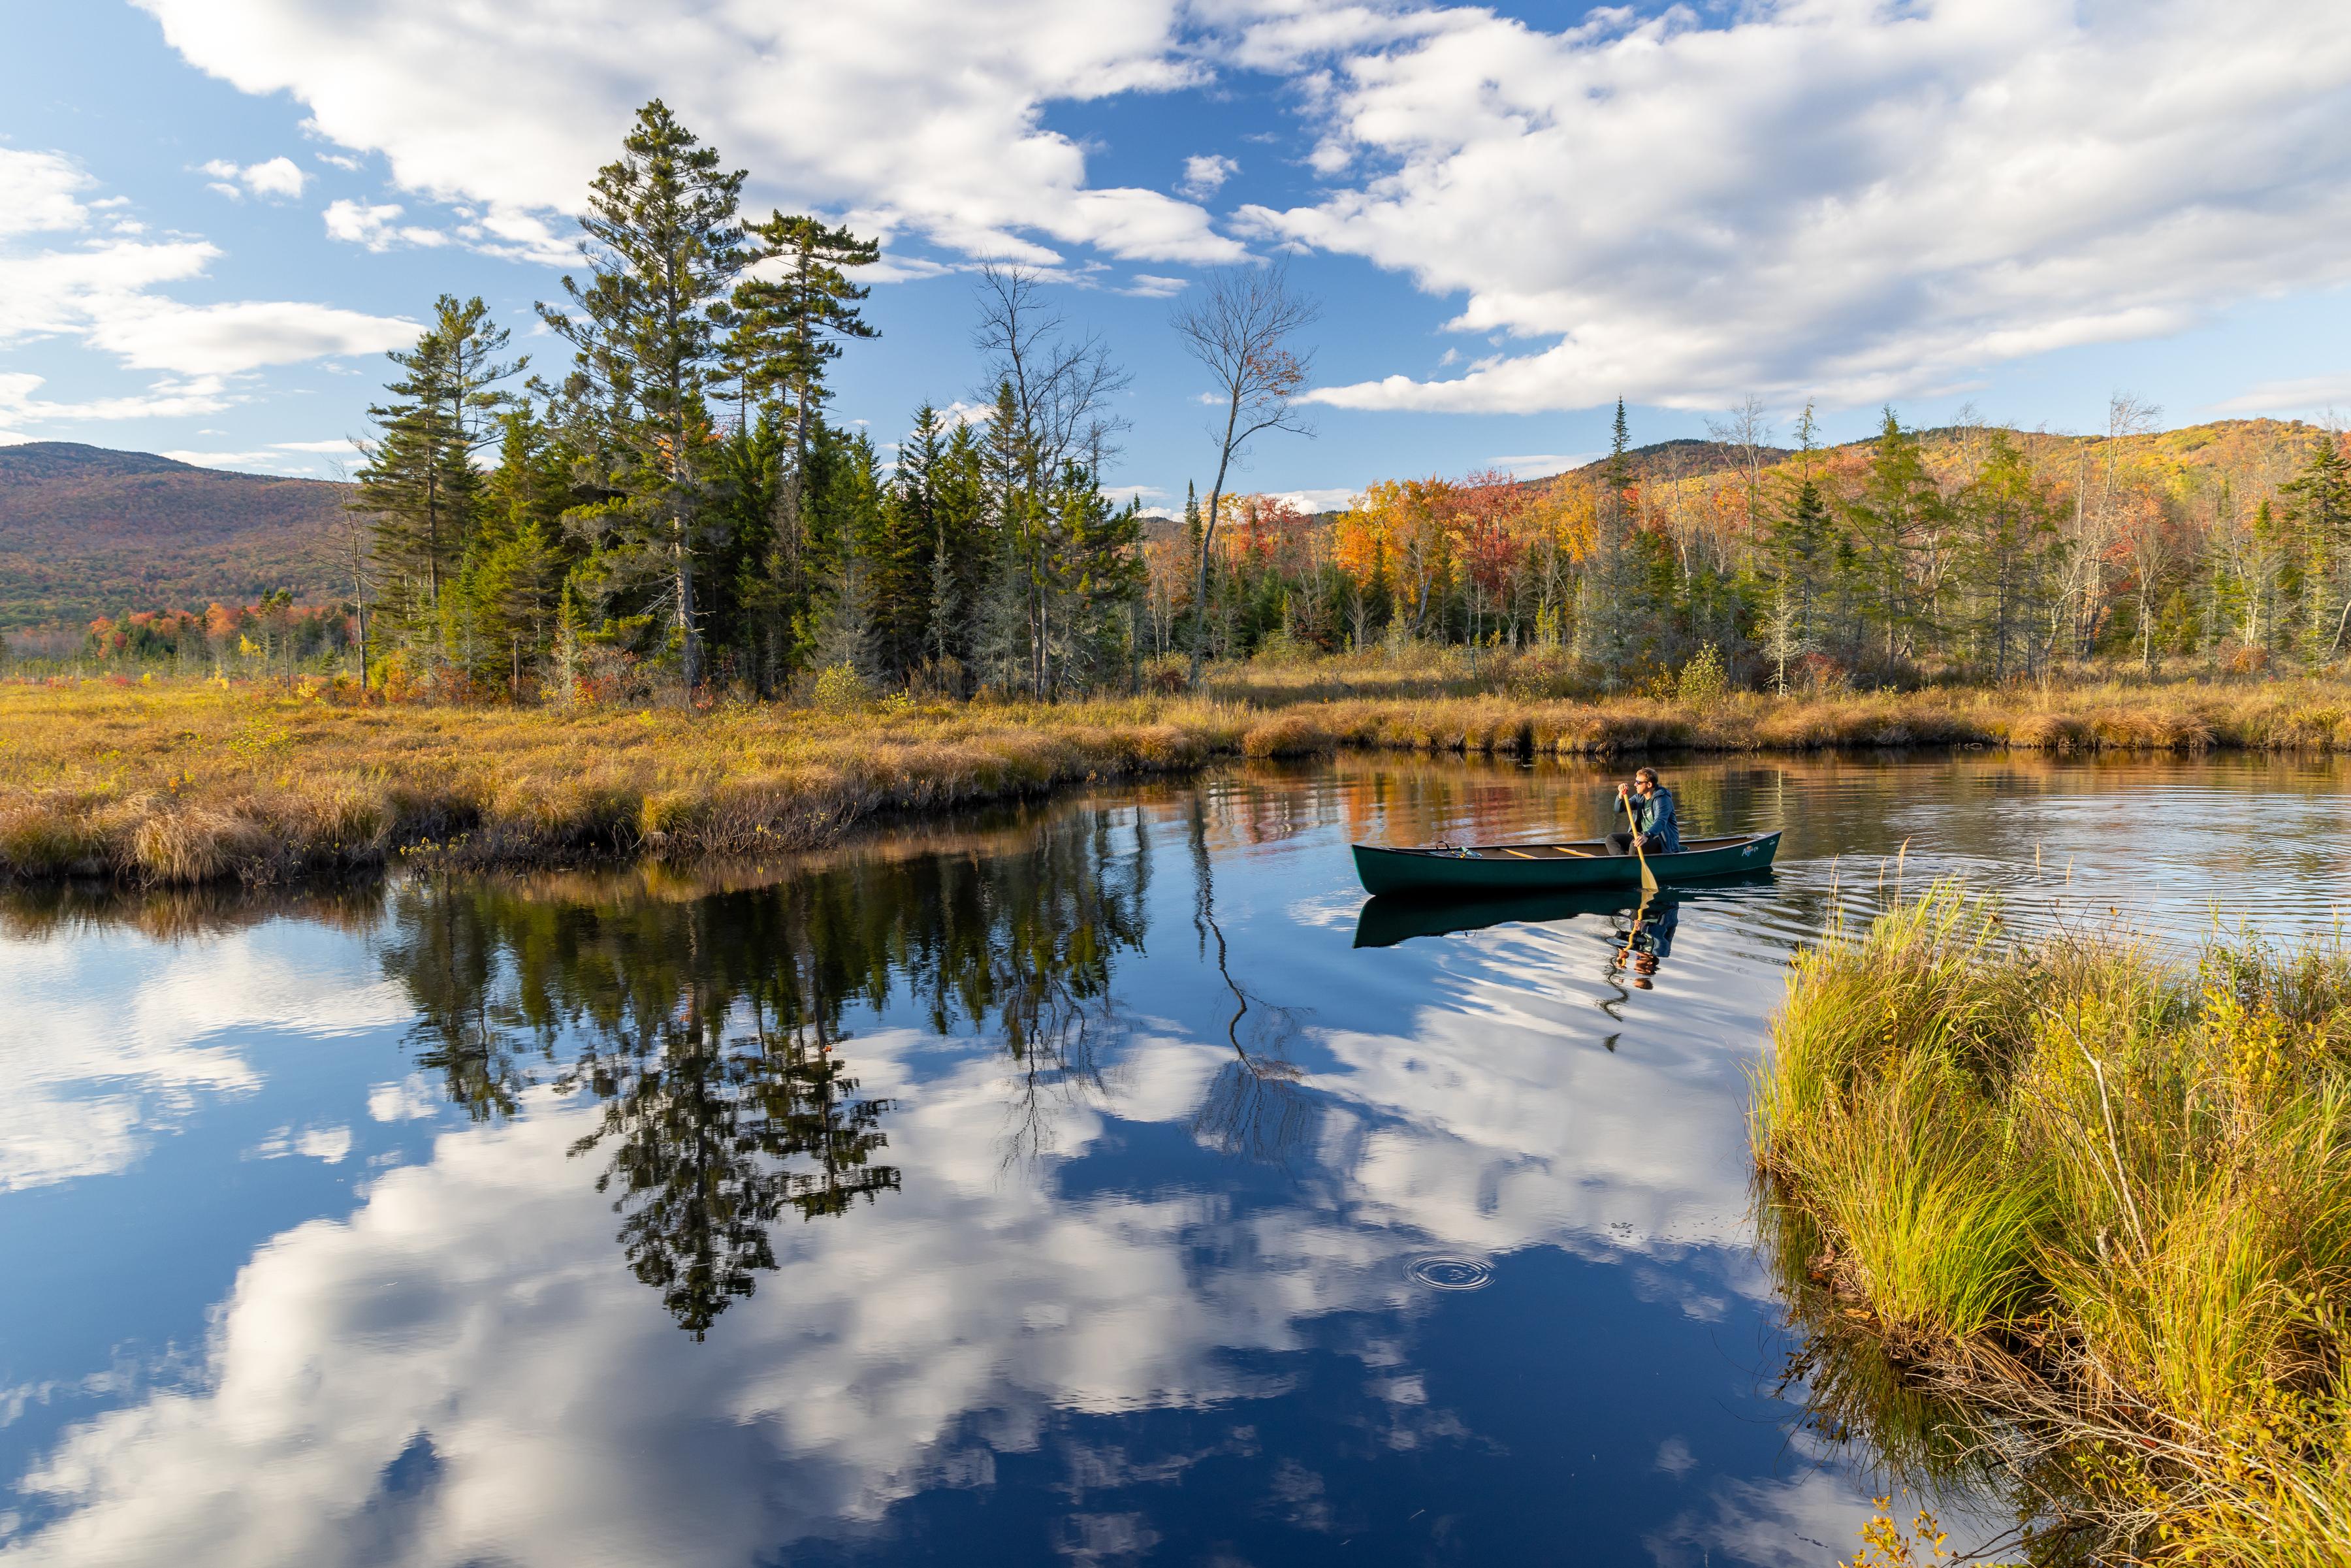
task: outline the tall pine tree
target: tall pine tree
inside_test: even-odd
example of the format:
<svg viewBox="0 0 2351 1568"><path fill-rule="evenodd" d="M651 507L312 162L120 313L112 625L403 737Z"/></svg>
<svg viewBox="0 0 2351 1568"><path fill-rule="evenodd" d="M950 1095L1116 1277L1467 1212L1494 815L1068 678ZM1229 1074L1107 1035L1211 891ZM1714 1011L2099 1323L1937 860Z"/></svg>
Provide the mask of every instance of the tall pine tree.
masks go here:
<svg viewBox="0 0 2351 1568"><path fill-rule="evenodd" d="M703 675L696 596L697 568L706 548L716 444L708 403L726 388L720 334L735 277L747 260L737 216L743 172L726 172L716 150L705 146L656 99L640 110L619 159L598 171L582 223L589 280L562 279L570 309L540 305L542 319L577 350L565 398L594 439L582 455L595 481L614 494L602 546L620 580L660 576L684 686L691 694Z"/></svg>

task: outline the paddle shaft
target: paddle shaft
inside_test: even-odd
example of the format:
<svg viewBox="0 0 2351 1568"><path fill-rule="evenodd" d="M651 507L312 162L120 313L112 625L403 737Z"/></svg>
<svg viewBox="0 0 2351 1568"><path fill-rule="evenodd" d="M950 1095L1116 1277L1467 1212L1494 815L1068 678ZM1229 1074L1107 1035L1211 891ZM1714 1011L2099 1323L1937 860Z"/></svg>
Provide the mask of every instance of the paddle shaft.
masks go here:
<svg viewBox="0 0 2351 1568"><path fill-rule="evenodd" d="M1628 794L1622 797L1626 807L1633 847L1641 870L1641 883L1646 891L1655 892L1659 888L1654 873L1647 865L1642 843L1643 832L1633 804L1633 798Z"/></svg>

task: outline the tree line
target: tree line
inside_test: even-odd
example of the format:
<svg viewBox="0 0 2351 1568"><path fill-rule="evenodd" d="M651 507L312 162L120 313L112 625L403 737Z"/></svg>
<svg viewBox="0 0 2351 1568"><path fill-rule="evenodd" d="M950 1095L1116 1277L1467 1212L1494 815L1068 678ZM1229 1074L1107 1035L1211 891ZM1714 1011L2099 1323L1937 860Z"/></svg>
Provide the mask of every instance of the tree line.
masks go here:
<svg viewBox="0 0 2351 1568"><path fill-rule="evenodd" d="M2254 420L2157 434L2154 410L2118 395L2104 435L2077 439L1962 420L1932 433L1907 428L1889 407L1874 440L1823 449L1808 407L1783 449L1754 402L1715 430L1716 440L1633 452L1621 402L1607 458L1546 481L1522 482L1499 473L1377 482L1340 512L1313 517L1273 497L1224 497L1218 529L1192 499L1183 526L1148 543L1144 634L1149 652L1184 651L1196 552L1215 537L1206 651L1226 658L1293 648L1340 651L1405 643L1551 650L1581 679L1602 690L1644 685L1700 656L1721 663L1732 681L1780 689L1834 683L2034 677L2098 663L2154 672L2168 661L2238 671L2331 667L2351 653L2351 467L2339 430Z"/></svg>
<svg viewBox="0 0 2351 1568"><path fill-rule="evenodd" d="M848 344L874 336L853 271L879 258L876 243L803 214L747 221L739 208L743 180L657 100L640 111L618 158L597 173L582 223L583 269L538 316L572 353L560 375L531 376L481 300L444 297L413 350L400 351L358 478L350 573L373 679L451 695L559 695L618 687L728 688L773 697L823 680L854 692L912 685L957 696L986 687L1042 699L1132 680L1143 580L1140 511L1113 505L1099 482L1124 426L1113 405L1128 381L1099 338L1075 333L1048 302L1040 276L1015 267L981 269L977 337L994 398L978 411L918 408L890 464L867 433L829 418L831 369Z"/></svg>

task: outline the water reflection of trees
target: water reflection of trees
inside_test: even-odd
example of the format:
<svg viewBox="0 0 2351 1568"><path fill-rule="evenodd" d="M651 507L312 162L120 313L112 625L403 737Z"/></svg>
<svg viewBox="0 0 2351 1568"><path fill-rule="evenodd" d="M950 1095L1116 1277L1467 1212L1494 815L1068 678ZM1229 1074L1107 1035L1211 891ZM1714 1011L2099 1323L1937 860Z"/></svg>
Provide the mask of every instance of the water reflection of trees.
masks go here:
<svg viewBox="0 0 2351 1568"><path fill-rule="evenodd" d="M1224 1030L1235 1057L1222 1065L1193 1120L1194 1136L1228 1154L1239 1154L1273 1163L1284 1163L1303 1140L1309 1125L1305 1100L1299 1090L1303 1072L1290 1057L1301 1033L1301 1009L1273 1005L1244 987L1233 973L1229 946L1216 914L1213 859L1208 845L1206 801L1196 793L1188 815L1188 841L1194 870L1194 925L1203 958L1212 960L1233 1005Z"/></svg>
<svg viewBox="0 0 2351 1568"><path fill-rule="evenodd" d="M600 1193L620 1188L612 1207L624 1217L618 1239L635 1276L662 1292L665 1307L698 1339L734 1299L754 1293L757 1272L777 1267L768 1228L789 1207L805 1219L846 1213L854 1198L899 1189L900 1172L871 1158L888 1143L878 1125L890 1102L855 1097L859 1086L827 1041L803 1030L765 1028L728 1040L725 1016L706 1016L694 996L684 1016L657 1020L652 1035L585 1051L567 1082L589 1088L602 1102L597 1128L573 1144L574 1155L607 1148L608 1166L596 1181Z"/></svg>
<svg viewBox="0 0 2351 1568"><path fill-rule="evenodd" d="M1099 1084L1098 1040L1109 1015L1113 956L1142 944L1150 858L1139 815L1092 810L1055 817L1009 851L852 860L765 886L700 895L549 898L542 887L475 879L420 880L394 889L379 953L415 1010L414 1057L477 1120L511 1115L527 1088L542 1082L597 1098L598 1123L572 1152L603 1159L597 1188L612 1196L628 1266L696 1337L777 1264L770 1230L786 1217L836 1218L901 1186L901 1167L885 1162L891 1101L860 1094L848 1017L912 1008L934 1034L980 1032L996 1040L1011 1065L1010 1158L1048 1149L1059 1111Z"/></svg>

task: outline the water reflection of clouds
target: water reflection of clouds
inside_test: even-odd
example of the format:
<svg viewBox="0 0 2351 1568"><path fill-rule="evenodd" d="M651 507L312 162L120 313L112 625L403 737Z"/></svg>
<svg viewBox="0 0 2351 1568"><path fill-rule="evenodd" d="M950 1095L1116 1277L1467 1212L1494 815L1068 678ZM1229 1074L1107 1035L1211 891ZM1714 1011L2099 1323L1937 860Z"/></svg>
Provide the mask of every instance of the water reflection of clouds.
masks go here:
<svg viewBox="0 0 2351 1568"><path fill-rule="evenodd" d="M1788 1477L1759 1479L1720 1476L1698 1482L1691 1503L1645 1541L1657 1568L1698 1568L1716 1562L1733 1562L1752 1568L1814 1568L1848 1560L1855 1551L1860 1531L1876 1511L1872 1501L1833 1469L1843 1456L1811 1430L1792 1434L1791 1456L1807 1467ZM2014 1544L2013 1520L1971 1510L1963 1499L1917 1497L1891 1479L1877 1479L1898 1528L1908 1529L1921 1507L1934 1513L1949 1537L1948 1547L1956 1561L2005 1560L1999 1547ZM1684 1449L1682 1476L1698 1472L1701 1458Z"/></svg>
<svg viewBox="0 0 2351 1568"><path fill-rule="evenodd" d="M1474 987L1466 1008L1427 1009L1406 1035L1333 1032L1327 1043L1347 1070L1327 1084L1354 1108L1353 1117L1326 1133L1332 1160L1346 1144L1348 1189L1357 1222L1426 1232L1430 1238L1497 1254L1548 1244L1594 1260L1641 1259L1672 1267L1643 1272L1695 1316L1719 1315L1721 1289L1761 1298L1770 1287L1745 1255L1746 1166L1725 1155L1743 1146L1743 1051L1708 1045L1677 1031L1645 1030L1636 1051L1604 1051L1591 1025L1573 1030L1525 1011L1525 997Z"/></svg>
<svg viewBox="0 0 2351 1568"><path fill-rule="evenodd" d="M252 1092L262 1081L236 1036L262 1028L319 1038L397 1024L409 1017L409 1008L353 943L286 923L185 944L154 942L121 931L78 932L71 938L0 942L0 994L11 998L16 1019L38 1020L0 1030L0 1076L10 1087L0 1100L0 1192L117 1172L134 1163L156 1134L182 1125L204 1099Z"/></svg>
<svg viewBox="0 0 2351 1568"><path fill-rule="evenodd" d="M1206 971L1214 1022L1121 1015L1101 1033L1101 1071L1038 1053L1030 1077L988 1037L855 1026L841 1045L866 1095L890 1100L887 1157L908 1179L881 1203L772 1230L778 1265L698 1347L622 1263L597 1157L569 1156L592 1111L544 1089L525 1092L521 1117L447 1131L423 1161L371 1175L350 1214L287 1229L254 1253L217 1312L201 1375L73 1427L29 1479L44 1523L0 1551L35 1563L731 1563L772 1555L797 1538L875 1531L902 1499L992 1482L1000 1456L1067 1449L1070 1478L1056 1543L1077 1561L1115 1561L1156 1539L1151 1518L1088 1492L1180 1478L1214 1447L1079 1443L1066 1420L1230 1405L1304 1386L1310 1349L1360 1367L1364 1443L1384 1452L1488 1442L1430 1396L1420 1368L1441 1296L1411 1281L1408 1264L1433 1252L1491 1260L1505 1278L1531 1249L1553 1249L1625 1268L1639 1294L1708 1325L1767 1288L1747 1252L1742 1073L1770 963L1746 914L1694 915L1656 992L1611 1018L1604 924L1507 928L1414 947L1435 977L1298 1015L1311 1076L1270 1079L1250 1026L1280 1010L1253 997L1238 1040L1223 1038L1224 988ZM240 1011L217 988L229 940L187 953L216 987L167 1038L186 1040L266 1016L320 1033L406 1021L412 1003L382 997L346 941L303 956L317 996L258 977ZM1729 1560L1780 1562L1770 1529L1819 1518L1848 1542L1866 1502L1824 1477L1724 1491L1660 1450L1661 1471L1708 1501L1657 1540ZM1251 1083L1276 1110L1309 1101L1284 1170L1258 1186L1191 1169L1159 1186L1113 1156L1140 1123L1180 1129L1245 1170L1265 1149L1205 1113L1227 1089ZM1283 977L1280 948L1248 945L1278 920L1328 932L1353 922L1354 895L1299 888L1290 862L1237 870L1225 911L1248 981ZM67 974L59 988L150 1013L141 989L182 984L170 950L114 979ZM1355 1504L1294 1464L1276 1476L1280 1515L1305 1528ZM414 1075L360 1085L376 1123L433 1115L439 1085ZM1038 1094L1051 1138L1020 1145L1021 1094ZM295 1118L283 1146L328 1128ZM273 951L235 957L257 977ZM157 1118L134 1103L131 1137Z"/></svg>
<svg viewBox="0 0 2351 1568"><path fill-rule="evenodd" d="M892 1124L894 1143L925 1179L850 1225L820 1221L778 1231L778 1269L728 1319L723 1355L687 1342L611 1258L611 1216L565 1155L586 1113L540 1092L521 1121L444 1134L430 1163L386 1172L350 1219L298 1226L256 1253L220 1313L203 1382L79 1426L26 1484L67 1514L16 1548L26 1562L340 1563L364 1534L387 1562L734 1563L794 1537L871 1524L898 1497L978 1472L993 1451L1034 1448L1052 1411L1113 1413L1232 1400L1281 1386L1234 1364L1229 1353L1295 1348L1300 1317L1400 1302L1407 1289L1376 1237L1290 1209L1235 1219L1221 1198L1203 1192L1059 1203L1040 1185L1004 1179L994 1149L1000 1064L979 1059L927 1088ZM875 1034L861 1040L861 1070L877 1090L900 1093L912 1036ZM389 1510L383 1478L423 1432L433 1461L429 1486ZM1157 1070L1145 1093L1174 1095L1186 1073ZM399 1541L352 1524L399 1515ZM1189 1050L1193 1097L1212 1053Z"/></svg>
<svg viewBox="0 0 2351 1568"><path fill-rule="evenodd" d="M585 1109L539 1091L518 1122L444 1134L428 1162L383 1173L349 1219L298 1226L255 1254L219 1314L203 1379L78 1427L27 1483L63 1516L15 1548L26 1562L618 1563L739 1562L795 1538L872 1528L898 1499L990 1476L996 1453L1035 1449L1055 1415L1200 1406L1280 1391L1279 1375L1241 1370L1235 1353L1297 1351L1311 1320L1425 1306L1404 1265L1431 1242L1497 1255L1541 1244L1636 1261L1652 1288L1704 1317L1713 1280L1755 1290L1727 1249L1744 1189L1718 1152L1736 1144L1735 1061L1687 1039L1651 1039L1639 1057L1606 1055L1496 980L1469 984L1471 1008L1428 1009L1410 1035L1333 1032L1310 1201L1236 1210L1221 1194L1186 1190L1068 1200L1003 1168L1004 1062L975 1052L941 1074L935 1037L893 1030L859 1035L852 1048L867 1092L897 1098L892 1155L923 1178L855 1219L778 1227L778 1267L728 1318L722 1354L694 1346L614 1261L611 1216L566 1151L588 1120ZM1059 1146L1080 1155L1116 1119L1176 1122L1192 1113L1230 1053L1154 1024L1127 1036L1100 1092L1060 1107ZM1375 1334L1353 1350L1394 1415L1379 1443L1403 1448L1468 1436L1449 1413L1430 1409L1404 1345ZM1079 1513L1065 1523L1080 1556L1110 1552L1115 1520ZM404 1086L379 1085L383 1111L406 1110Z"/></svg>

